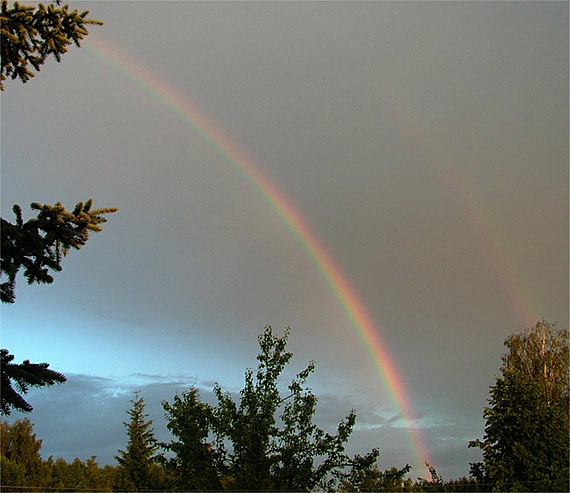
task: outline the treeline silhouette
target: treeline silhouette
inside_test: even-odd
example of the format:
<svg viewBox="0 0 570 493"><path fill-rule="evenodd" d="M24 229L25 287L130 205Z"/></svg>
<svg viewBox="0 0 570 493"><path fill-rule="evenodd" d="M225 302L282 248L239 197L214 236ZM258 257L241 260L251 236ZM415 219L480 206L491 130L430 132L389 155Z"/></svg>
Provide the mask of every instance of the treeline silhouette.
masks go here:
<svg viewBox="0 0 570 493"><path fill-rule="evenodd" d="M33 431L33 425L27 418L10 423L0 422L2 436L0 462L1 474L0 492L66 492L177 491L172 473L164 465L157 463L152 466L153 484L136 489L130 481L124 468L119 465L98 465L95 455L84 461L78 458L68 462L62 458L43 460L39 453L42 443L42 439L37 439ZM491 492L494 484L478 482L473 478L465 477L444 481L434 468L430 466L430 479L418 479L414 481L403 477L400 470L394 467L384 471L373 468L369 478L378 480L375 485L368 486L374 489L356 490L353 485L346 483L336 490L340 492L363 491L394 492ZM506 487L515 486L515 483L508 483Z"/></svg>
<svg viewBox="0 0 570 493"><path fill-rule="evenodd" d="M446 487L449 491L475 491L477 486L474 480L465 478L445 483L434 468L430 466L431 479L418 478L415 482L405 476L412 470L410 465L381 471L378 467L379 449L374 449L363 455L349 456L345 451L345 445L351 434L356 421L356 414L353 410L339 423L335 435L325 431L312 422L318 399L305 384L315 367L314 361L297 374L284 392L278 386L279 377L292 358L292 353L286 351L289 328L282 337L274 335L271 327L267 326L259 338L258 370L246 370L244 387L237 402L216 384L214 391L218 405L210 405L201 400L198 389L194 388L175 396L172 402L163 402L168 428L173 438L169 443L159 443L155 438L152 422L145 413L145 400L137 391L128 412L129 420L125 422L127 441L125 449L116 451L117 465L99 466L95 455L85 461L77 458L70 463L61 458L43 460L40 454L42 440L36 438L31 421L24 419L10 424L1 422L1 443L2 491L40 490L53 491L312 491L439 491Z"/></svg>
<svg viewBox="0 0 570 493"><path fill-rule="evenodd" d="M2 435L0 465L2 472L0 490L4 492L30 492L51 491L55 492L136 491L181 491L177 485L176 474L167 465L156 462L150 468L149 482L145 485L134 486L127 469L120 464L100 466L95 455L84 461L78 458L68 462L62 458L43 460L40 454L42 440L35 437L32 423L27 419L20 419L11 424L4 422L0 424ZM488 486L479 484L472 478L462 478L444 482L432 467L432 476L429 480L423 479L412 480L403 476L400 470L395 467L382 472L376 468L372 468L368 480L376 480L375 488L366 491L430 492L441 491L457 492L488 491ZM365 491L356 489L346 481L336 491Z"/></svg>
<svg viewBox="0 0 570 493"><path fill-rule="evenodd" d="M568 384L564 377L568 372L568 332L543 321L524 333L511 336L506 342L509 352L504 358L503 375L491 389L491 407L486 408L486 436L469 444L483 449L483 462L471 464L471 477L444 481L435 468L427 463L430 478L409 479L411 465L380 470L378 464L380 450L374 449L363 455L348 456L344 447L357 420L353 410L339 423L336 434L327 433L312 422L318 399L305 384L316 366L312 361L291 381L285 394L278 386L278 380L293 354L286 351L289 329L279 338L268 325L260 336L257 371L246 370L245 384L237 401L217 385L213 388L218 405L202 402L198 389L192 387L163 405L172 440L167 443L157 442L143 399L136 391L125 425L127 438L126 449L117 451L117 465L100 466L95 455L85 461L77 458L70 463L61 458L43 460L40 454L42 440L35 437L32 423L26 418L12 423L0 422L1 491L333 491L347 493L373 491L425 492L534 491L568 491ZM530 378L511 380L515 366L523 364ZM511 420L525 417L533 419L519 430L508 426ZM507 454L496 454L492 447L495 440ZM518 397L523 390L532 403L527 406ZM509 384L509 396L503 395L503 380ZM519 453L528 444L536 454ZM540 382L541 377L545 384L529 386L529 382ZM539 379L532 368L540 370ZM526 437L532 428L534 437ZM541 446L544 436L549 439Z"/></svg>

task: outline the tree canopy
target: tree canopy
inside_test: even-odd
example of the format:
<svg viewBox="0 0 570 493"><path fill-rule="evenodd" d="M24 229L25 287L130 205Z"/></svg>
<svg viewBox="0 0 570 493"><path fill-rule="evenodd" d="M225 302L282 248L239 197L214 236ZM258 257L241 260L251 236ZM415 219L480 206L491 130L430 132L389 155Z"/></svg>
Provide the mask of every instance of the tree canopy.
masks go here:
<svg viewBox="0 0 570 493"><path fill-rule="evenodd" d="M194 388L180 396L176 396L173 403L164 403L169 429L177 439L165 447L176 454L171 463L182 471L180 487L193 489L263 490L284 491L308 491L316 488L331 489L354 462L345 452L345 445L354 427L356 416L353 410L338 426L336 434L327 433L312 422L318 399L305 384L315 367L312 362L295 377L288 387L288 391L284 396L279 387L279 378L293 354L286 351L288 329L282 337L274 335L271 327L267 326L259 338L260 350L257 371L247 370L245 374L245 384L237 401L217 384L214 389L218 403L214 406L201 402L198 390ZM367 457L375 460L379 453L375 448Z"/></svg>

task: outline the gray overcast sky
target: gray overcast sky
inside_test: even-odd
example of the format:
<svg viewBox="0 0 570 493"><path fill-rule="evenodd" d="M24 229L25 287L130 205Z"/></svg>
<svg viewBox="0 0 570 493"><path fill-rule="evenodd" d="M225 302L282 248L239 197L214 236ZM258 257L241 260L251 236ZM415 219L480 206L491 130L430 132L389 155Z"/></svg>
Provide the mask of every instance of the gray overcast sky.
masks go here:
<svg viewBox="0 0 570 493"><path fill-rule="evenodd" d="M305 248L261 194L212 143L155 95L97 53L97 39L178 91L181 99L195 104L252 159L308 223L366 307L404 383L433 462L446 478L462 476L480 455L466 444L483 433L482 411L508 335L543 318L568 326L568 2L71 2L106 24L92 27L82 49L72 48L59 65L52 60L26 85L9 80L2 96L2 215L10 218L10 205L61 201L68 206L92 196L96 205L121 209L81 252L71 252L52 286L28 286L20 279L16 304L2 307L3 343L19 360L46 361L70 377L67 385L31 394L37 435L44 440L43 453L70 458L96 455L106 464L126 441L121 425L134 388L141 388L159 436L167 438L159 402L196 382L208 399L214 380L233 392L240 390L245 367L254 367L258 335L268 323L278 330L291 325L290 348L295 354L290 374L312 360L318 361L311 387L321 396L320 423L332 427L354 407L360 423L349 446L357 453L379 446L382 468L418 462L399 412L352 321ZM73 412L60 411L68 397L76 402ZM423 474L416 466L410 477Z"/></svg>

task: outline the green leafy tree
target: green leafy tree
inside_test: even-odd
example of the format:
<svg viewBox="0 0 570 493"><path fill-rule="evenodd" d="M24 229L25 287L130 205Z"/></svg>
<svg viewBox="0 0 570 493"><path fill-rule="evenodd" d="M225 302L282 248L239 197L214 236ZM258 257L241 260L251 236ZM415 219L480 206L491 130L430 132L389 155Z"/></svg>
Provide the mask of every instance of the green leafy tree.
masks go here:
<svg viewBox="0 0 570 493"><path fill-rule="evenodd" d="M340 491L345 492L393 492L408 491L409 486L405 481L405 477L411 469L410 464L400 469L393 467L382 472L377 466L378 450L373 453L363 456L355 456L350 472L341 480L340 487Z"/></svg>
<svg viewBox="0 0 570 493"><path fill-rule="evenodd" d="M214 391L218 399L218 406L214 411L214 430L220 437L227 438L231 443L232 447L228 469L229 474L235 481L234 487L240 489L273 489L271 474L271 467L276 458L273 454L272 438L276 438L275 413L282 401L277 384L277 379L292 357L291 353L286 352L286 337L280 338L274 336L270 328L266 328L265 332L259 337L260 353L257 358L259 363L256 377L251 369L247 370L245 376L245 385L242 390L239 405L234 401L229 393L224 393L217 384Z"/></svg>
<svg viewBox="0 0 570 493"><path fill-rule="evenodd" d="M42 440L36 438L33 428L33 424L27 419L18 420L12 424L0 420L0 456L1 478L1 491L13 492L34 491L111 491L117 482L117 468L111 466L99 467L95 456L90 457L86 462L76 458L69 464L62 457L55 460L51 456L44 462L39 454L42 444Z"/></svg>
<svg viewBox="0 0 570 493"><path fill-rule="evenodd" d="M101 25L102 21L87 19L88 11L80 12L76 10L70 11L68 5L61 7L57 1L46 6L42 4L35 6L23 5L15 1L11 6L6 0L2 1L0 18L1 54L0 91L5 89L3 83L9 76L12 80L18 78L24 83L35 76L33 70L39 71L48 56L52 55L60 63L63 54L67 52L69 45L74 44L79 47L81 41L88 33L86 26L96 24Z"/></svg>
<svg viewBox="0 0 570 493"><path fill-rule="evenodd" d="M471 473L479 482L487 484L496 491L569 491L569 433L568 392L569 378L568 331L559 329L557 325L541 320L536 326L521 333L510 336L505 342L508 350L503 359L501 374L491 388L489 403L483 412L486 422L484 439L470 442L469 446L482 448L483 461L471 464Z"/></svg>
<svg viewBox="0 0 570 493"><path fill-rule="evenodd" d="M308 491L316 488L333 489L342 475L342 471L352 465L353 460L346 455L344 447L352 431L356 417L353 411L339 424L336 434L328 434L311 422L316 409L317 399L306 386L306 380L314 370L313 362L293 379L285 396L281 394L278 384L279 377L292 357L292 353L285 351L289 330L281 337L275 336L268 325L259 337L260 350L257 371L246 370L245 383L238 402L218 385L213 389L218 401L216 407L201 402L196 388L176 397L173 404L164 403L170 430L180 439L167 447L177 455L176 460L187 467L184 473L197 481L201 478L206 486L202 489L216 489L241 490Z"/></svg>
<svg viewBox="0 0 570 493"><path fill-rule="evenodd" d="M449 492L464 492L468 493L479 492L479 491L484 492L488 491L488 488L484 485L480 484L472 477L468 478L464 476L457 479L453 479L449 480L444 483L442 491Z"/></svg>
<svg viewBox="0 0 570 493"><path fill-rule="evenodd" d="M71 482L69 476L69 465L64 459L60 457L55 460L50 456L47 461L47 464L50 469L50 480L48 484L48 488L55 490L61 490L71 487Z"/></svg>
<svg viewBox="0 0 570 493"><path fill-rule="evenodd" d="M119 468L126 478L128 483L137 491L154 489L155 485L153 480L152 469L153 464L156 464L158 457L154 455L158 447L158 443L154 436L154 432L152 428L152 420L147 420L148 415L144 413L145 407L144 399L136 391L134 400L129 401L134 405L127 412L130 417L130 422L124 422L129 440L127 444L126 450L119 450L119 454L116 458L120 466Z"/></svg>
<svg viewBox="0 0 570 493"><path fill-rule="evenodd" d="M9 353L6 349L0 349L1 383L1 392L0 397L1 401L0 412L4 415L10 415L12 408L24 412L30 412L34 409L18 392L26 394L30 386L35 387L48 386L57 383L62 383L66 381L66 377L62 374L54 370L49 369L49 363L31 363L27 360L20 364L12 363L14 356ZM18 390L14 390L14 385Z"/></svg>
<svg viewBox="0 0 570 493"><path fill-rule="evenodd" d="M42 440L37 439L31 422L27 419L22 419L10 424L0 421L0 460L2 464L2 485L9 487L20 489L27 487L43 487L46 481L47 471L39 452L42 445Z"/></svg>
<svg viewBox="0 0 570 493"><path fill-rule="evenodd" d="M356 420L356 415L353 410L339 425L335 436L327 433L312 422L319 399L306 387L306 381L316 367L312 361L305 369L298 374L288 387L289 395L278 402L282 408L280 419L282 426L275 431L275 439L272 445L273 461L271 468L271 477L275 489L292 491L311 490L317 486L332 489L339 478L343 476L343 468L350 466L355 462L344 453L344 447L350 436ZM264 334L261 340L262 351L265 345L271 346L271 339ZM379 453L375 448L367 457L376 457ZM285 337L281 341L286 342Z"/></svg>

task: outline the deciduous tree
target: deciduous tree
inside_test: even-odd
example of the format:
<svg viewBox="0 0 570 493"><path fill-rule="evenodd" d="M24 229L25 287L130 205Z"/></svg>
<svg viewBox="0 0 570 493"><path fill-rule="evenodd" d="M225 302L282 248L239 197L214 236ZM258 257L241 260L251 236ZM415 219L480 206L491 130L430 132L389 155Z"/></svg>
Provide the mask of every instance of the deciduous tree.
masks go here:
<svg viewBox="0 0 570 493"><path fill-rule="evenodd" d="M509 337L505 342L508 350L503 359L501 374L491 388L489 404L484 411L486 425L483 440L470 441L470 446L482 448L483 462L471 464L471 474L482 483L487 483L496 490L553 491L569 491L569 424L568 401L569 368L568 347L568 331L559 329L556 325L542 320L535 327Z"/></svg>
<svg viewBox="0 0 570 493"><path fill-rule="evenodd" d="M22 419L10 424L0 421L0 460L2 464L2 486L27 487L43 485L47 471L39 452L42 445L42 440L36 438L32 423L27 419Z"/></svg>
<svg viewBox="0 0 570 493"><path fill-rule="evenodd" d="M390 492L407 491L405 480L405 477L411 469L411 465L407 465L400 469L393 467L382 472L377 466L378 450L373 453L363 456L355 456L350 472L341 481L340 491L345 492Z"/></svg>
<svg viewBox="0 0 570 493"><path fill-rule="evenodd" d="M219 462L212 441L208 441L212 426L212 407L202 402L197 389L193 388L181 395L176 395L172 404L163 401L163 406L167 420L167 427L176 439L162 445L175 456L164 463L172 476L175 487L179 489L200 491L205 490L223 490Z"/></svg>
<svg viewBox="0 0 570 493"><path fill-rule="evenodd" d="M189 474L197 478L206 471L227 489L252 490L309 491L316 488L329 490L334 488L344 469L350 467L354 461L345 453L345 445L354 427L356 416L352 411L338 426L336 434L327 433L312 422L318 399L306 386L306 380L314 370L314 362L310 364L296 376L288 387L288 391L284 396L279 387L279 378L293 354L286 351L288 329L282 337L275 336L268 325L259 337L260 352L257 358L258 362L257 371L246 370L245 384L237 401L217 384L214 389L218 402L216 407L200 402L197 389L192 389L181 397L177 396L173 404L164 403L170 429L180 440L169 445L169 449L176 453L180 464L197 465Z"/></svg>

